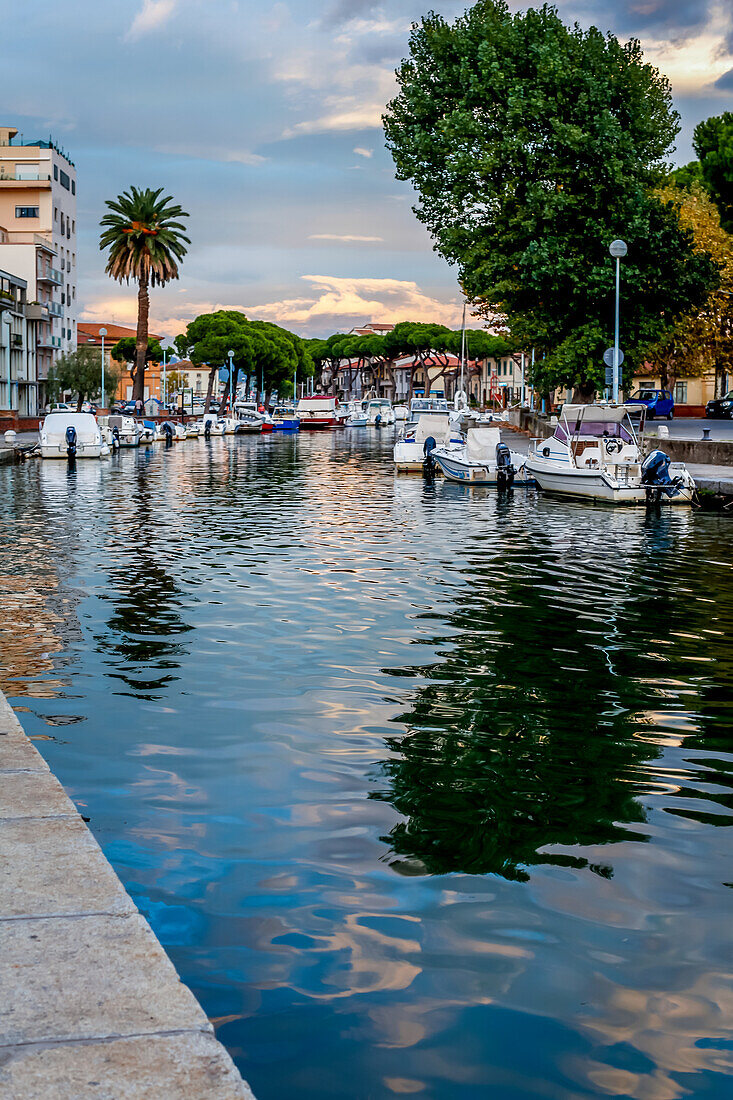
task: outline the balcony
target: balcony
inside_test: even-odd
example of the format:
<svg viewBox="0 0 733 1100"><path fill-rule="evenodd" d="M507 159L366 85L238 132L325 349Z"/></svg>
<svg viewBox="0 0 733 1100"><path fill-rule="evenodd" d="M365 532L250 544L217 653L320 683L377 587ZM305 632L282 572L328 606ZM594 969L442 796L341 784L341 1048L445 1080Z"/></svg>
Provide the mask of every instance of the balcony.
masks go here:
<svg viewBox="0 0 733 1100"><path fill-rule="evenodd" d="M31 302L26 304L25 314L28 321L36 322L40 322L48 319L48 312L47 303L37 302Z"/></svg>
<svg viewBox="0 0 733 1100"><path fill-rule="evenodd" d="M61 347L61 338L43 333L39 333L37 339L37 347L44 349L56 349Z"/></svg>
<svg viewBox="0 0 733 1100"><path fill-rule="evenodd" d="M4 170L0 170L0 187L7 184L12 184L14 188L28 189L51 188L51 174L37 172L36 174L24 173L19 176L14 173L11 174Z"/></svg>
<svg viewBox="0 0 733 1100"><path fill-rule="evenodd" d="M50 301L46 303L49 314L55 317L61 317L64 315L64 311L63 306L59 303L54 301Z"/></svg>
<svg viewBox="0 0 733 1100"><path fill-rule="evenodd" d="M63 285L63 277L61 272L57 269L49 267L37 275L37 281L51 283L55 285Z"/></svg>

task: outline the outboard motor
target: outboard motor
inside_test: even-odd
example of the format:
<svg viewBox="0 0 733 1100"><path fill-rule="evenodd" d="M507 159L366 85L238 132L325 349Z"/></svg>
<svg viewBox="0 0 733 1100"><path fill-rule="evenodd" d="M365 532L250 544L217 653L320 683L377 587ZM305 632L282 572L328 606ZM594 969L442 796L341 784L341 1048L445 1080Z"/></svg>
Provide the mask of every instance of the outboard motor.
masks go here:
<svg viewBox="0 0 733 1100"><path fill-rule="evenodd" d="M166 447L172 446L173 440L174 431L173 426L170 422L165 422L162 427L165 435L165 443Z"/></svg>
<svg viewBox="0 0 733 1100"><path fill-rule="evenodd" d="M437 445L436 439L431 436L425 439L423 450L424 451L423 468L423 474L426 479L432 480L435 475L435 462L432 456L432 451Z"/></svg>
<svg viewBox="0 0 733 1100"><path fill-rule="evenodd" d="M496 464L497 486L503 488L511 488L513 484L516 471L512 462L510 450L506 444L501 442L496 445Z"/></svg>
<svg viewBox="0 0 733 1100"><path fill-rule="evenodd" d="M211 437L211 419L207 418L204 423L204 438L209 441Z"/></svg>
<svg viewBox="0 0 733 1100"><path fill-rule="evenodd" d="M653 450L644 460L641 467L642 484L647 487L647 500L652 501L659 501L662 494L671 497L678 495L683 482L682 478L671 478L669 473L670 459L665 453L659 450Z"/></svg>
<svg viewBox="0 0 733 1100"><path fill-rule="evenodd" d="M382 424L382 417L381 413L377 413L375 418L374 425L377 428L381 428Z"/></svg>
<svg viewBox="0 0 733 1100"><path fill-rule="evenodd" d="M65 435L67 447L67 454L68 458L73 459L76 457L77 451L77 433L75 427L72 425L68 425Z"/></svg>
<svg viewBox="0 0 733 1100"><path fill-rule="evenodd" d="M118 450L120 447L119 426L115 425L112 429L112 446L114 450Z"/></svg>

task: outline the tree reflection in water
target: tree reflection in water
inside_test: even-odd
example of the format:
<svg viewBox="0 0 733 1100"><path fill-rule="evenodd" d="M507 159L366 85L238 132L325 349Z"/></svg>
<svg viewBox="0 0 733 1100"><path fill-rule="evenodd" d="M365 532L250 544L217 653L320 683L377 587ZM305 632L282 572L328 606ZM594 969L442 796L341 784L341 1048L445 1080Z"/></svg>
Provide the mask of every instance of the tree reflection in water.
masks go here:
<svg viewBox="0 0 733 1100"><path fill-rule="evenodd" d="M608 877L612 866L591 864L579 854L551 850L553 846L608 844L632 836L643 841L645 812L638 795L649 788L648 762L659 755L661 743L648 709L679 704L662 702L664 677L688 675L689 666L671 670L658 640L672 630L690 630L691 605L699 618L701 604L692 591L689 600L679 590L672 561L658 555L668 520L651 523L636 561L620 564L636 571L632 596L607 599L602 582L593 590L579 590L560 553L547 542L536 547L541 584L508 561L494 561L491 569L476 567L464 603L449 615L450 643L435 639L443 660L433 667L384 670L398 676L418 676L422 681L408 712L398 718L408 731L387 741L393 756L380 767L389 784L370 796L391 802L403 818L384 839L398 858L392 865L404 873L494 872L512 880L527 880L532 864L584 867ZM711 581L700 575L700 589Z"/></svg>
<svg viewBox="0 0 733 1100"><path fill-rule="evenodd" d="M113 603L113 611L106 623L107 630L96 639L98 649L108 655L111 677L119 680L137 697L150 700L159 698L165 687L179 678L175 674L188 650L182 639L193 627L182 618L183 593L166 567L168 555L161 544L163 536L158 535L159 507L151 498L147 469L142 465L137 468L134 485L122 522L130 525L124 543L125 555L115 561L109 572L109 590L100 597Z"/></svg>

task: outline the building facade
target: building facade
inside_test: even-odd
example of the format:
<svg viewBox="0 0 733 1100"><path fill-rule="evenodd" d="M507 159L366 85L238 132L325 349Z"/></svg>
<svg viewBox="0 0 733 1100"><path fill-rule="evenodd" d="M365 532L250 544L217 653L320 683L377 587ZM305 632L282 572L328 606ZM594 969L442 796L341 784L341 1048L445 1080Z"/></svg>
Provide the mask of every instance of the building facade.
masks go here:
<svg viewBox="0 0 733 1100"><path fill-rule="evenodd" d="M12 268L26 280L31 301L36 301L47 307L39 333L39 372L41 382L50 366L60 355L75 350L77 343L77 285L76 170L69 158L50 140L25 141L16 128L0 125L0 224L4 229L4 241L0 245L0 257L8 248L12 248Z"/></svg>
<svg viewBox="0 0 733 1100"><path fill-rule="evenodd" d="M38 386L36 368L36 332L40 317L40 308L31 306L27 300L27 283L13 273L0 270L0 409L14 411L23 416L34 416L38 407Z"/></svg>
<svg viewBox="0 0 733 1100"><path fill-rule="evenodd" d="M78 347L90 346L99 348L101 357L103 340L100 330L105 328L104 344L105 370L114 372L118 377L118 383L114 394L106 393L107 402L131 400L132 394L132 381L128 365L111 359L111 350L120 339L127 338L136 339L136 329L118 325L110 322L102 323L79 321L77 327ZM146 400L150 397L161 398L162 366L149 362L146 366L144 386L144 396ZM148 339L160 341L165 338L151 332Z"/></svg>

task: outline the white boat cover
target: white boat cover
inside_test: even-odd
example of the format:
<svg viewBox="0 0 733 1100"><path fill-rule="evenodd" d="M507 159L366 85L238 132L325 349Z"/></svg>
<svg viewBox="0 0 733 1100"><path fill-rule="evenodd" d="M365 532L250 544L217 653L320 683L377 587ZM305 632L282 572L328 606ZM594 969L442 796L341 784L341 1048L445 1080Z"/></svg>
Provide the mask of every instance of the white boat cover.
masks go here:
<svg viewBox="0 0 733 1100"><path fill-rule="evenodd" d="M623 420L629 414L639 414L639 405L615 405L593 404L581 404L575 405L565 404L562 408L562 415L567 421L569 425L574 423L579 419L588 422L617 423Z"/></svg>
<svg viewBox="0 0 733 1100"><path fill-rule="evenodd" d="M423 444L430 436L434 437L437 443L450 440L450 423L447 415L438 413L436 414L424 413L419 416L415 429L414 443Z"/></svg>
<svg viewBox="0 0 733 1100"><path fill-rule="evenodd" d="M67 427L72 426L76 429L78 441L99 442L101 437L96 419L93 414L80 412L79 413L60 410L48 414L43 421L42 432L49 441L58 440L64 442Z"/></svg>
<svg viewBox="0 0 733 1100"><path fill-rule="evenodd" d="M496 458L496 447L501 441L501 433L499 428L487 427L470 427L467 433L467 458L473 462L494 462Z"/></svg>

